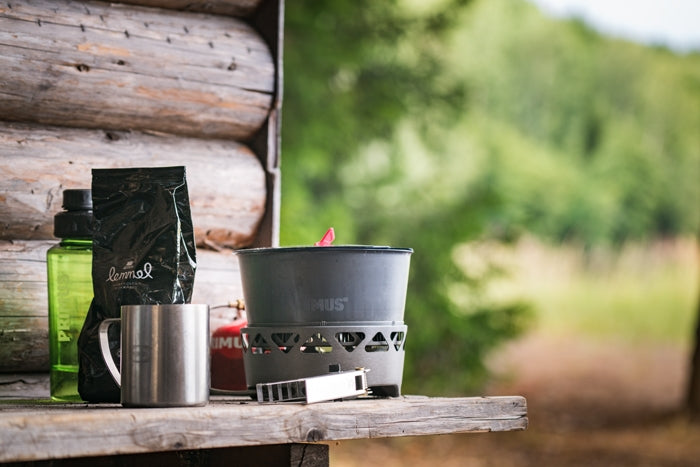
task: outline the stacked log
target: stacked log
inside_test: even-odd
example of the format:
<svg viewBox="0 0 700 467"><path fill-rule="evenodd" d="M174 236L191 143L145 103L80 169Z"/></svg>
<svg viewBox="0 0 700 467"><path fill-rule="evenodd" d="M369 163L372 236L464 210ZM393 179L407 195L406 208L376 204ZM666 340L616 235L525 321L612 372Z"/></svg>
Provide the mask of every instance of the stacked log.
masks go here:
<svg viewBox="0 0 700 467"><path fill-rule="evenodd" d="M185 166L196 238L200 246L209 245L236 248L252 244L265 208L266 191L264 171L256 155L246 146L234 141L218 140L199 140L174 136L164 137L135 132L105 131L0 123L0 146L3 150L3 189L0 210L0 239L51 239L53 231L53 215L61 209L61 195L64 188L91 187L91 168L104 168L181 165Z"/></svg>
<svg viewBox="0 0 700 467"><path fill-rule="evenodd" d="M185 165L199 259L192 302L220 305L242 298L239 273L233 249L274 243L279 196L278 166L279 52L275 37L265 37L259 25L274 31L279 17L281 1L239 0L192 1L138 0L113 3L58 0L19 0L0 4L0 190L0 372L48 370L48 334L45 251L53 244L53 216L60 210L63 189L91 187L91 168L166 166ZM270 2L276 5L277 18L260 19L260 12L270 10ZM230 315L218 314L221 321Z"/></svg>
<svg viewBox="0 0 700 467"><path fill-rule="evenodd" d="M12 2L2 13L3 25L0 37L0 79L3 83L0 113L11 120L85 128L150 130L199 137L232 138L241 141L249 140L262 125L269 112L274 88L274 62L266 44L248 24L234 18L87 2L58 0Z"/></svg>

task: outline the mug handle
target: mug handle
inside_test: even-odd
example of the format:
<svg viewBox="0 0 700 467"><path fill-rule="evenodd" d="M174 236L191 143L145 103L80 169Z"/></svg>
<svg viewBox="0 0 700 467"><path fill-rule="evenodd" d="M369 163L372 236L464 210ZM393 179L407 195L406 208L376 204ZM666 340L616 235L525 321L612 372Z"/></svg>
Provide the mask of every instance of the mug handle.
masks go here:
<svg viewBox="0 0 700 467"><path fill-rule="evenodd" d="M101 353L109 371L117 385L121 388L121 375L112 356L109 346L108 335L108 328L113 324L121 321L121 318L113 318L109 319L106 319L101 322L98 330Z"/></svg>

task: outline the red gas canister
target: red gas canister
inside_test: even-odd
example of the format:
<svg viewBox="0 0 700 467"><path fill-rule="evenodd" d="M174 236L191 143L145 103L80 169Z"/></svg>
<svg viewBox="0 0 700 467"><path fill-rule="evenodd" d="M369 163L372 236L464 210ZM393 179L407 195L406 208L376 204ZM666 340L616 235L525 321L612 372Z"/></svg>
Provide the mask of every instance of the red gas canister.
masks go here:
<svg viewBox="0 0 700 467"><path fill-rule="evenodd" d="M247 320L240 317L235 319L232 323L222 326L215 330L211 339L211 387L215 389L224 390L247 390L244 368L242 346L241 329L247 326Z"/></svg>

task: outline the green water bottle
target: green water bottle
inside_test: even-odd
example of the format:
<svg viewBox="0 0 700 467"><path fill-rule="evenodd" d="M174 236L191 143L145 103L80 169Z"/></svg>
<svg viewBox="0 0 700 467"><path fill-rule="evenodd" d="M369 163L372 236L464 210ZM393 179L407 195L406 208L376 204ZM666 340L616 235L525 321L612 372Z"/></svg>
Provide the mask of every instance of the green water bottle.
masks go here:
<svg viewBox="0 0 700 467"><path fill-rule="evenodd" d="M54 216L54 236L61 239L60 243L50 248L47 253L50 374L50 398L55 401L81 401L78 391L78 352L77 341L93 296L92 277L92 208L91 189L72 189L63 191L63 211Z"/></svg>

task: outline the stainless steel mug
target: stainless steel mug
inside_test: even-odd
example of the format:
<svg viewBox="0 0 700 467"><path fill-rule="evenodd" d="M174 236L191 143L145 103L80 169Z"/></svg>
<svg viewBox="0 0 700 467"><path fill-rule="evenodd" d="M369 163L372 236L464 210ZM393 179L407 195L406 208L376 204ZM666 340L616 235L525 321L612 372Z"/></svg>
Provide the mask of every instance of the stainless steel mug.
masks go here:
<svg viewBox="0 0 700 467"><path fill-rule="evenodd" d="M172 305L125 305L121 307L121 318L103 320L99 328L99 336L102 355L115 381L121 388L121 404L126 407L163 407L202 406L208 404L210 387L209 320L209 305L176 304ZM121 373L112 358L107 335L109 326L121 320Z"/></svg>

